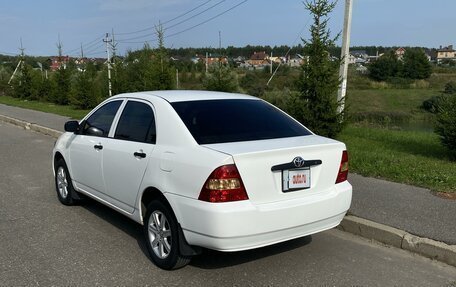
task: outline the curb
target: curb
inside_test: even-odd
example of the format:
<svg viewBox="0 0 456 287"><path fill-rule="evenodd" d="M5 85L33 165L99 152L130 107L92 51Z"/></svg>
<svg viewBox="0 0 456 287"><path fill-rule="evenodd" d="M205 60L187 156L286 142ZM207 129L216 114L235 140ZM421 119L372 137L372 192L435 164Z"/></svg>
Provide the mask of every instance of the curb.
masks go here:
<svg viewBox="0 0 456 287"><path fill-rule="evenodd" d="M33 123L31 123L21 120L2 115L0 115L0 121L3 121L23 128L27 130L31 130L50 136L54 138L58 138L63 132L59 131L46 127Z"/></svg>
<svg viewBox="0 0 456 287"><path fill-rule="evenodd" d="M410 252L416 253L429 258L437 260L456 267L456 245L450 245L437 241L416 236L402 230L351 215L346 215L340 224L337 228L342 231L351 233L365 238L383 243L387 245L406 250ZM56 138L58 138L63 132L46 127L2 115L0 115L0 121L7 122L22 127L27 130L32 130Z"/></svg>
<svg viewBox="0 0 456 287"><path fill-rule="evenodd" d="M346 215L338 227L338 229L369 239L374 240L379 242L415 253L419 254L426 257L437 260L456 267L456 245L450 245L437 241L416 236L404 231L368 220L350 215Z"/></svg>

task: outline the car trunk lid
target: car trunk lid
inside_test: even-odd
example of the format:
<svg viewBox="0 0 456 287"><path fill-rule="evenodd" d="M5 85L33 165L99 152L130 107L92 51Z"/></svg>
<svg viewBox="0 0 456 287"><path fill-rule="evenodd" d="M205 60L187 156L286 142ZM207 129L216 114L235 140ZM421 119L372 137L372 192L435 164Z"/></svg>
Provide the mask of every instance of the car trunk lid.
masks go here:
<svg viewBox="0 0 456 287"><path fill-rule="evenodd" d="M243 142L210 144L204 146L211 149L231 155L238 169L245 186L249 199L256 204L260 204L300 198L316 194L329 192L333 189L340 165L342 153L345 148L344 143L314 135L307 136Z"/></svg>

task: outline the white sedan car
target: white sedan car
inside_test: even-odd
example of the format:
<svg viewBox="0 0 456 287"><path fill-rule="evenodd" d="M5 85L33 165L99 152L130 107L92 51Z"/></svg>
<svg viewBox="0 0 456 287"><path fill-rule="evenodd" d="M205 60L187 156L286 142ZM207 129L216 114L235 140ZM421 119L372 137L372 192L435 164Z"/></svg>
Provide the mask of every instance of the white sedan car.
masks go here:
<svg viewBox="0 0 456 287"><path fill-rule="evenodd" d="M262 100L248 95L201 91L156 91L123 94L112 97L104 101L79 122L71 121L65 124L65 133L57 140L53 152L53 167L58 198L64 205L73 205L85 196L95 199L143 225L147 245L152 261L162 269L173 269L186 265L193 255L199 254L201 247L222 251L238 251L256 248L308 235L335 227L341 222L351 203L352 187L347 180L348 158L344 143L316 135L284 112Z"/></svg>

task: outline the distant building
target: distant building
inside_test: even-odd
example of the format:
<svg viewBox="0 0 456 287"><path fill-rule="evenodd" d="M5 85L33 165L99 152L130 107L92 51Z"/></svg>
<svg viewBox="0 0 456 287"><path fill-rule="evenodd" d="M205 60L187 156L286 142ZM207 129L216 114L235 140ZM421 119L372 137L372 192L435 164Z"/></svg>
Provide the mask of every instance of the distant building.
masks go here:
<svg viewBox="0 0 456 287"><path fill-rule="evenodd" d="M442 63L444 61L455 61L456 59L456 52L453 48L453 45L449 45L448 47L444 47L440 46L440 47L437 51L437 53L436 60L438 64Z"/></svg>
<svg viewBox="0 0 456 287"><path fill-rule="evenodd" d="M269 65L269 56L265 53L267 52L261 51L263 52L254 52L254 53L247 62L251 65L255 67L259 67L267 65Z"/></svg>
<svg viewBox="0 0 456 287"><path fill-rule="evenodd" d="M397 49L396 49L395 53L398 60L402 60L406 50L404 50L406 49L401 47Z"/></svg>
<svg viewBox="0 0 456 287"><path fill-rule="evenodd" d="M227 64L228 62L228 58L225 56L220 55L215 53L213 54L211 53L206 56L207 55L196 55L196 57L192 58L192 62L196 64L196 63L200 62L205 63L210 66L212 64L221 62L223 64Z"/></svg>
<svg viewBox="0 0 456 287"><path fill-rule="evenodd" d="M365 59L365 60L369 57L368 53L364 50L352 50L351 49L350 54L357 58Z"/></svg>
<svg viewBox="0 0 456 287"><path fill-rule="evenodd" d="M50 67L51 71L55 71L61 68L62 67L65 69L70 60L70 57L68 56L64 56L58 57L60 56L50 57L51 62Z"/></svg>

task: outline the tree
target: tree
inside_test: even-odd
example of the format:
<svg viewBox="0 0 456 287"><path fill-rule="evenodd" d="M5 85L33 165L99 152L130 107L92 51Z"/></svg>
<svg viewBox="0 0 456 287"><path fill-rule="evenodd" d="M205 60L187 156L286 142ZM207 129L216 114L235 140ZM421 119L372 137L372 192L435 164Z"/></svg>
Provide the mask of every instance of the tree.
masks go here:
<svg viewBox="0 0 456 287"><path fill-rule="evenodd" d="M425 79L429 77L432 72L432 68L430 63L424 52L422 50L414 49L407 49L404 54L403 59L403 70L402 68L403 77L411 79Z"/></svg>
<svg viewBox="0 0 456 287"><path fill-rule="evenodd" d="M338 36L331 38L330 32L327 26L329 20L328 16L334 8L336 3L325 0L308 0L304 3L307 10L309 10L313 17L313 23L310 28L311 38L309 41L304 40L304 53L306 60L301 67L301 73L296 83L299 93L298 95L292 96L288 106L288 111L299 121L318 134L330 137L334 137L341 131L342 125L343 113L338 113L337 109L340 103L337 100L337 93L340 82L338 74L340 65L340 61L331 58L329 52L330 48L334 47Z"/></svg>
<svg viewBox="0 0 456 287"><path fill-rule="evenodd" d="M203 84L204 88L211 91L230 92L237 92L239 88L239 85L236 73L230 70L229 66L220 63L218 64L213 64L210 68L208 72L205 76L203 80Z"/></svg>
<svg viewBox="0 0 456 287"><path fill-rule="evenodd" d="M22 62L18 73L13 82L13 96L17 98L26 99L31 99L32 97L32 78L31 69L29 65L28 65L24 62Z"/></svg>
<svg viewBox="0 0 456 287"><path fill-rule="evenodd" d="M391 50L380 57L374 62L368 66L369 71L369 75L373 80L380 81L385 81L393 77L397 77L401 68L401 63L399 62L395 53L393 50Z"/></svg>
<svg viewBox="0 0 456 287"><path fill-rule="evenodd" d="M435 131L440 137L442 144L446 146L453 154L453 156L456 156L456 94L444 94L441 98L440 96L437 106L437 115L436 120Z"/></svg>
<svg viewBox="0 0 456 287"><path fill-rule="evenodd" d="M169 90L174 88L174 74L171 68L169 61L169 57L167 53L166 49L164 45L164 31L163 27L160 23L159 25L155 27L158 40L158 48L154 51L153 56L151 75L152 83L152 88L155 90Z"/></svg>
<svg viewBox="0 0 456 287"><path fill-rule="evenodd" d="M70 84L71 75L70 70L65 67L62 64L61 66L55 73L53 79L55 83L55 87L54 94L52 98L54 103L62 105L66 105L69 103L69 99L71 90L71 82Z"/></svg>
<svg viewBox="0 0 456 287"><path fill-rule="evenodd" d="M88 63L83 70L78 72L72 91L72 102L77 108L84 109L92 108L96 106L99 100L99 90L97 84L95 80L96 76L96 71L95 67L92 63Z"/></svg>

